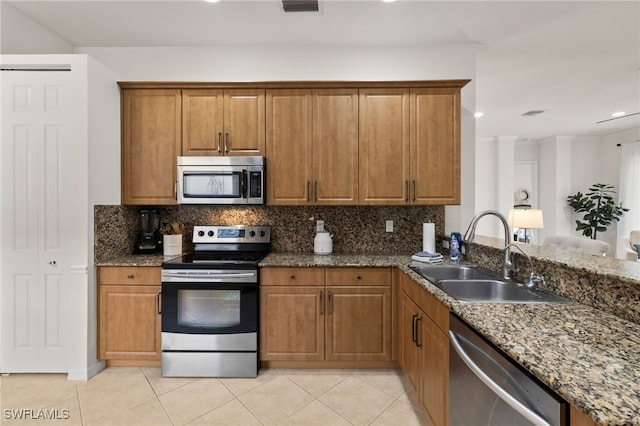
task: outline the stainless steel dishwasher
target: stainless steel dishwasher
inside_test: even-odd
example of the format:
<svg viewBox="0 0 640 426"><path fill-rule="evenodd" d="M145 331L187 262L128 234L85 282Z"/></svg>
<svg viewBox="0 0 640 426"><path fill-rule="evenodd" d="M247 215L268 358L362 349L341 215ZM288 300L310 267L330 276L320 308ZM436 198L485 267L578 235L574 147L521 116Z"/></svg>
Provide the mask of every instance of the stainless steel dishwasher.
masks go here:
<svg viewBox="0 0 640 426"><path fill-rule="evenodd" d="M568 404L556 395L543 384L526 372L456 316L451 313L449 334L450 344L449 414L449 426L473 426L496 425L512 426L523 425L568 425Z"/></svg>

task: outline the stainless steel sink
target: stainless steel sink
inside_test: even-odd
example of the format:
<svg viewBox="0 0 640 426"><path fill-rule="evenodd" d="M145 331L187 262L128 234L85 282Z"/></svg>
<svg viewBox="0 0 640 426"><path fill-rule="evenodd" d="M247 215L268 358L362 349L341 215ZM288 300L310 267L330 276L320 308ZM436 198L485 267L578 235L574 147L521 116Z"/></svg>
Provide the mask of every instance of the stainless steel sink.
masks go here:
<svg viewBox="0 0 640 426"><path fill-rule="evenodd" d="M411 265L410 268L417 272L425 278L434 283L441 280L456 279L462 280L475 279L486 279L495 278L491 274L484 272L477 267L473 266L441 265Z"/></svg>
<svg viewBox="0 0 640 426"><path fill-rule="evenodd" d="M469 302L512 303L570 303L571 301L556 295L538 290L528 289L509 282L498 280L441 280L435 284L453 297L459 300Z"/></svg>
<svg viewBox="0 0 640 426"><path fill-rule="evenodd" d="M449 265L417 265L413 264L409 267L456 299L461 301L473 303L526 303L530 304L541 303L573 303L570 300L539 289L530 289L510 281L499 279L495 274L477 267Z"/></svg>

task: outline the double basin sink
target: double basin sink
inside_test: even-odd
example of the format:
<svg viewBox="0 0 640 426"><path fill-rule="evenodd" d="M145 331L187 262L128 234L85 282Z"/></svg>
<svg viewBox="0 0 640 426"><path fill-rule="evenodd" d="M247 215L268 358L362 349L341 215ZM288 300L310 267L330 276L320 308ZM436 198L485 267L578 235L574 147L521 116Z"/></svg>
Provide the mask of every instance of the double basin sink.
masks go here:
<svg viewBox="0 0 640 426"><path fill-rule="evenodd" d="M474 303L573 303L570 300L536 288L529 288L510 280L503 279L490 271L475 266L453 265L424 265L411 263L410 268L457 300Z"/></svg>

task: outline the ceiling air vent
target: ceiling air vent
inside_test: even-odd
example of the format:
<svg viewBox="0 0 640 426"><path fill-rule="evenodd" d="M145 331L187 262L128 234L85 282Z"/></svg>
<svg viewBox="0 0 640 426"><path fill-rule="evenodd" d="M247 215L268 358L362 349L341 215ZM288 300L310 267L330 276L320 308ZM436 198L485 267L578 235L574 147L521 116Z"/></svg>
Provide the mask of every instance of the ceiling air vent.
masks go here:
<svg viewBox="0 0 640 426"><path fill-rule="evenodd" d="M530 110L520 115L527 117L537 116L537 115L541 114L547 110Z"/></svg>
<svg viewBox="0 0 640 426"><path fill-rule="evenodd" d="M284 12L319 12L318 0L282 0Z"/></svg>

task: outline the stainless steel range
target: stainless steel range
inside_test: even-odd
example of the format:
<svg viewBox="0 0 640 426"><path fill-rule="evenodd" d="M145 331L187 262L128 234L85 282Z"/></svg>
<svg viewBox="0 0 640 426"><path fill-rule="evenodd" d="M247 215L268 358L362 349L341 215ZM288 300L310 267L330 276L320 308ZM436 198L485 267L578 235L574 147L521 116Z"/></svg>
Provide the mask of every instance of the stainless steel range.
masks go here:
<svg viewBox="0 0 640 426"><path fill-rule="evenodd" d="M161 328L162 362L162 375L169 377L256 377L258 372L258 317L259 271L258 262L270 252L270 226L243 226L194 226L193 239L194 251L181 257L162 263L162 324Z"/></svg>

